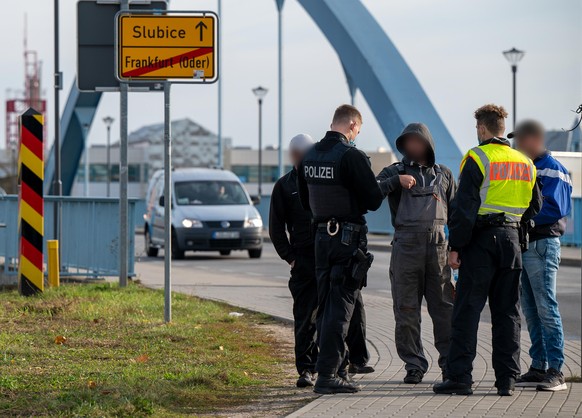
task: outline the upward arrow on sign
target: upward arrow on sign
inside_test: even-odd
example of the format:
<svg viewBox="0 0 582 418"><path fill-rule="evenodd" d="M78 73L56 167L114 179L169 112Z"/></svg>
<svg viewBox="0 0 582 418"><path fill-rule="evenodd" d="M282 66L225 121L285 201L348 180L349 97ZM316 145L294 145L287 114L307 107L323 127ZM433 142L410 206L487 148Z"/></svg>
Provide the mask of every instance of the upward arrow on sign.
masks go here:
<svg viewBox="0 0 582 418"><path fill-rule="evenodd" d="M203 40L204 29L207 29L207 25L202 21L201 21L194 27L197 29L199 29L200 33L200 41L204 41Z"/></svg>

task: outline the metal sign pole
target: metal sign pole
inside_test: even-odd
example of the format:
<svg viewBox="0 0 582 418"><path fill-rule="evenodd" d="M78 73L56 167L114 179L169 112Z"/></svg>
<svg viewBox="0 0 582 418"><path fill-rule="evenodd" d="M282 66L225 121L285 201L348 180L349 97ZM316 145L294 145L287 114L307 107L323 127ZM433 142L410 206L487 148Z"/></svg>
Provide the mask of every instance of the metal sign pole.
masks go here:
<svg viewBox="0 0 582 418"><path fill-rule="evenodd" d="M62 88L62 73L60 72L59 53L59 0L55 0L54 3L54 139L55 171L52 194L56 196L62 196L61 163L61 144L60 121L60 91ZM54 203L53 226L53 237L60 243L59 248L62 248L61 235L61 202L57 198Z"/></svg>
<svg viewBox="0 0 582 418"><path fill-rule="evenodd" d="M127 287L128 271L128 174L128 86L127 82L120 82L120 150L119 179L120 184L119 193L119 255L120 259L119 278L119 287ZM129 10L129 4L128 0L121 0L120 10L123 11Z"/></svg>
<svg viewBox="0 0 582 418"><path fill-rule="evenodd" d="M119 286L123 287L127 286L128 270L128 182L128 91L128 86L126 82L120 82L120 149L119 178L120 185L119 192L119 255L120 259L119 278Z"/></svg>
<svg viewBox="0 0 582 418"><path fill-rule="evenodd" d="M219 168L224 168L224 151L222 131L222 81L220 78L218 81L218 139L218 159L217 164ZM218 0L217 10L219 18L222 19L222 1ZM219 25L218 30L218 42L221 43L221 28ZM218 52L219 56L219 62L220 60L221 48Z"/></svg>
<svg viewBox="0 0 582 418"><path fill-rule="evenodd" d="M171 322L171 267L172 239L171 216L173 197L172 199L171 142L170 97L170 91L171 83L166 81L164 84L164 234L164 319L166 323Z"/></svg>

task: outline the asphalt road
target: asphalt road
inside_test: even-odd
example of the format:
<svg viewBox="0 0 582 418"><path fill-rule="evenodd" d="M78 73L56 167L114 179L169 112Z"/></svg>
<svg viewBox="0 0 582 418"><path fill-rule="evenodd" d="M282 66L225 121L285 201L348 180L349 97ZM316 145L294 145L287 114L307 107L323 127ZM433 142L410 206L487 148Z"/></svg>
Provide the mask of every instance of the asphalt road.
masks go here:
<svg viewBox="0 0 582 418"><path fill-rule="evenodd" d="M222 271L225 275L231 272L244 272L251 276L272 280L273 284L282 285L288 280L289 270L287 264L279 259L270 243L265 243L262 259L251 260L246 252L234 252L229 256L223 257L216 253L187 253L185 260L174 261L173 265L180 268L174 269L173 275L188 275L193 284L208 282L210 272ZM558 297L565 330L566 338L571 339L580 339L581 333L581 268L561 266L558 277ZM364 291L364 299L367 292L376 296L390 297L388 270L390 259L390 252L375 252L375 260L369 275L368 286ZM136 261L143 264L154 263L163 264L163 251L160 252L160 257L153 259L145 257L142 250L138 250ZM143 248L143 241L141 236L136 236L136 249ZM488 322L490 319L487 307L483 313L482 320Z"/></svg>

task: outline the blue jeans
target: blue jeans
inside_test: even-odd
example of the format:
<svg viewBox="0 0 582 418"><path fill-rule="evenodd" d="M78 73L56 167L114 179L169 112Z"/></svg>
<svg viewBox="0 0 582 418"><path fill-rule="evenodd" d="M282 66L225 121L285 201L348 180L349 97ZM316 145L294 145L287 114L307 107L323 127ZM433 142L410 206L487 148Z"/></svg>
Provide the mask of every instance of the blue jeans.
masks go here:
<svg viewBox="0 0 582 418"><path fill-rule="evenodd" d="M531 367L538 369L552 368L560 371L564 361L564 337L562 323L557 300L556 283L561 251L559 238L546 238L531 242L528 251L523 254L523 267L521 287L521 299L522 309L526 320L531 342L529 353L532 360Z"/></svg>

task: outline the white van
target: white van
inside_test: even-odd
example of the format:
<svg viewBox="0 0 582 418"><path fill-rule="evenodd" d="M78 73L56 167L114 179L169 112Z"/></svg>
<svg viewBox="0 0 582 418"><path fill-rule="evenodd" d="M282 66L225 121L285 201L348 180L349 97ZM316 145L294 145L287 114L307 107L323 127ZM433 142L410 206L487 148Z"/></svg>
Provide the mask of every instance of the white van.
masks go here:
<svg viewBox="0 0 582 418"><path fill-rule="evenodd" d="M183 259L185 251L216 251L225 256L230 254L232 250L246 250L251 258L260 258L262 253L262 236L263 222L249 195L236 175L230 171L215 169L193 168L189 169L177 169L172 172L173 191L172 196L172 258ZM164 180L163 169L155 172L149 184L146 199L145 230L145 249L148 256L156 257L160 248L164 246Z"/></svg>

